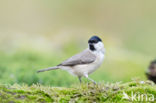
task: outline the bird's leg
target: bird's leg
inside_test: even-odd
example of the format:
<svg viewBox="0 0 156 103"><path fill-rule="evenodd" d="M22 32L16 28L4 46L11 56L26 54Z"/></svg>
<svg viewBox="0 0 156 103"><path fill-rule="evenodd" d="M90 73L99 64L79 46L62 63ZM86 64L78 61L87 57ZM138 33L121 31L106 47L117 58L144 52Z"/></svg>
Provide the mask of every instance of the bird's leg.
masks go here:
<svg viewBox="0 0 156 103"><path fill-rule="evenodd" d="M80 85L82 83L81 78L79 75L78 79L79 77Z"/></svg>
<svg viewBox="0 0 156 103"><path fill-rule="evenodd" d="M86 76L84 77L91 81L95 84L97 83L92 79L88 77L88 74L83 75Z"/></svg>

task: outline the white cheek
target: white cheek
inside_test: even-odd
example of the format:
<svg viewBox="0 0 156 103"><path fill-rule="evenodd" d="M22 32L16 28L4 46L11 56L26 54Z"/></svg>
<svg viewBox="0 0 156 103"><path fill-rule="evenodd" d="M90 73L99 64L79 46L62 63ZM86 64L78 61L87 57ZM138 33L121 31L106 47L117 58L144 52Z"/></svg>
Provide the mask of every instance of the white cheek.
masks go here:
<svg viewBox="0 0 156 103"><path fill-rule="evenodd" d="M103 43L102 42L98 42L100 43L95 44L95 48L98 50L105 48L104 47Z"/></svg>

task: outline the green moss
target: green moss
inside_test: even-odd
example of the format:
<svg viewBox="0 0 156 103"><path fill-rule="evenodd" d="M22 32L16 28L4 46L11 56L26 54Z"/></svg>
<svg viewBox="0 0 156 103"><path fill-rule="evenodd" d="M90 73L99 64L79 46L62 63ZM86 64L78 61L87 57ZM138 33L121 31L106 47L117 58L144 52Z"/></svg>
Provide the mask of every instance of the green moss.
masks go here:
<svg viewBox="0 0 156 103"><path fill-rule="evenodd" d="M132 101L132 99L123 99L123 92L124 92L129 96L131 96L131 92L142 94L151 94L156 97L156 86L151 82L147 81L143 82L137 81L131 81L133 82L123 83L117 83L113 84L109 83L102 83L97 85L91 84L83 84L78 86L74 86L70 88L54 87L50 87L38 85L26 86L28 85L17 85L17 84L10 86L4 85L0 85L0 102L3 103L29 103L27 102L34 103L46 103L57 102L61 103L78 102L78 103L85 102L91 103L93 102L97 102L101 103L104 102L108 103L112 102L117 103L137 103L140 101ZM142 99L144 100L139 102L145 103L149 101L146 101L146 97L144 96Z"/></svg>

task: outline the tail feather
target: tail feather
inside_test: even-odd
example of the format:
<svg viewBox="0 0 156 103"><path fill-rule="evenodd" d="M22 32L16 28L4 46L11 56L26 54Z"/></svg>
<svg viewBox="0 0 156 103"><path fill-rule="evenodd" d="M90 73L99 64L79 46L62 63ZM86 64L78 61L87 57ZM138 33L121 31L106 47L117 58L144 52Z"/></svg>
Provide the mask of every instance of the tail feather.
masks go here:
<svg viewBox="0 0 156 103"><path fill-rule="evenodd" d="M56 67L51 67L44 69L38 70L37 73L46 71L58 69L58 66L54 66Z"/></svg>

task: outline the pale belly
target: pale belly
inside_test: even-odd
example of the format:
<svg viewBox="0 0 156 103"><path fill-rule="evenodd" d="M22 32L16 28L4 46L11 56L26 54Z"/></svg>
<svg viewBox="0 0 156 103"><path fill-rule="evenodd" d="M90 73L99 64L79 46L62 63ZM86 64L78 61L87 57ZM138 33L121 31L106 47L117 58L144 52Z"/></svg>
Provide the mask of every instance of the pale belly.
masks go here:
<svg viewBox="0 0 156 103"><path fill-rule="evenodd" d="M91 64L87 65L80 65L76 66L72 69L75 69L73 70L73 74L79 76L84 76L86 74L90 74L96 70L96 68L97 70L100 65L99 66Z"/></svg>

